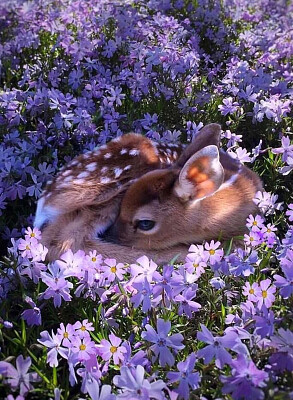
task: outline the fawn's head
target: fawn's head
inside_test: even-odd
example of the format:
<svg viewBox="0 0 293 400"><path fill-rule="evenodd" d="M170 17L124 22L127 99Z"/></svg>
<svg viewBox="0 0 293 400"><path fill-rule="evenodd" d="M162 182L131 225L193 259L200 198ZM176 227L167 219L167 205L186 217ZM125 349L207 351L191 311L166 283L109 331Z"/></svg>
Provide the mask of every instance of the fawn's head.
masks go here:
<svg viewBox="0 0 293 400"><path fill-rule="evenodd" d="M151 171L145 174L129 187L122 201L120 213L116 221L105 234L105 239L137 248L144 249L159 249L173 246L179 243L189 243L216 238L220 235L225 238L241 234L245 229L245 222L248 215L256 210L252 200L256 191L260 189L261 185L257 176L247 168L242 166L225 153L219 150L220 132L220 126L216 124L210 124L201 130L197 137L183 152L176 163L167 169Z"/></svg>

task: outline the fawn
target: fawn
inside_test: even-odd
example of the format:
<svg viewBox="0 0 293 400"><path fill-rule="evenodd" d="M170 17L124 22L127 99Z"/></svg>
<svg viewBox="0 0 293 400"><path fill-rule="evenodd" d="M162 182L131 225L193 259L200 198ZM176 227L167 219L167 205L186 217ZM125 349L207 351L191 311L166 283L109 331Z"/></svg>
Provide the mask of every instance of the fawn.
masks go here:
<svg viewBox="0 0 293 400"><path fill-rule="evenodd" d="M105 257L117 258L118 261L131 262L142 255L142 252L126 247L102 241L100 237L118 216L121 200L127 188L137 179L149 171L164 168L172 164L181 154L183 146L179 144L162 144L156 143L139 134L130 133L122 136L97 149L78 156L61 169L53 181L48 183L38 202L34 225L42 230L42 242L48 249L48 260L56 259L69 248L75 251L81 249L87 251L95 249ZM154 252L148 254L158 261L168 261L174 256L174 252L163 252L159 255ZM178 247L176 252L182 252L182 248Z"/></svg>
<svg viewBox="0 0 293 400"><path fill-rule="evenodd" d="M92 152L79 156L68 164L47 187L38 203L35 226L41 228L43 241L49 250L49 259L57 258L61 253L70 248L74 251L81 249L87 251L95 249L105 257L113 257L120 261L131 262L144 253L158 262L168 262L176 253L181 253L181 261L187 253L189 244L217 238L227 239L243 234L246 229L245 223L248 215L257 211L257 206L252 202L255 192L262 189L261 181L255 173L235 160L219 148L220 138L220 125L210 124L203 128L191 143L185 147L172 145L165 146L154 143L141 135L127 134Z"/></svg>
<svg viewBox="0 0 293 400"><path fill-rule="evenodd" d="M220 125L212 124L202 129L192 143L185 148L178 159L168 168L150 171L139 178L128 188L122 200L119 215L117 219L103 235L106 240L121 244L126 244L136 249L142 249L146 254L148 250L162 250L176 245L183 244L199 243L205 240L218 239L225 240L246 233L246 220L249 215L257 212L257 206L252 202L256 192L262 189L262 184L258 175L220 149Z"/></svg>

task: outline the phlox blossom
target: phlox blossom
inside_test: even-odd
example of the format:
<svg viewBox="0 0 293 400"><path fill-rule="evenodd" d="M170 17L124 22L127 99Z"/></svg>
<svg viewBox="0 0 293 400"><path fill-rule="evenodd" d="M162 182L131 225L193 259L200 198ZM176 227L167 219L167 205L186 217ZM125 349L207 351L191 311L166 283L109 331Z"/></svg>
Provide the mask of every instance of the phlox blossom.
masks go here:
<svg viewBox="0 0 293 400"><path fill-rule="evenodd" d="M33 389L31 382L37 382L41 380L40 376L36 373L27 373L31 365L31 357L24 358L23 355L19 355L16 359L16 368L11 364L5 361L0 361L0 373L4 378L4 383L8 383L14 392L19 386L20 390L20 395L24 396L28 393Z"/></svg>
<svg viewBox="0 0 293 400"><path fill-rule="evenodd" d="M288 249L286 253L286 256L282 261L281 265L282 271L285 276L284 277L276 273L273 277L275 280L274 285L278 288L280 288L280 295L284 298L286 299L293 295L293 290L293 250ZM289 263L289 257L291 260L291 266ZM287 264L286 262L287 259Z"/></svg>
<svg viewBox="0 0 293 400"><path fill-rule="evenodd" d="M73 336L70 349L77 359L78 361L83 362L90 359L91 355L93 355L97 354L97 349L95 343L91 340L90 336L86 336L82 338L78 336Z"/></svg>
<svg viewBox="0 0 293 400"><path fill-rule="evenodd" d="M189 386L193 390L199 389L200 377L199 372L194 372L194 368L196 360L196 356L195 353L191 353L186 359L185 361L182 361L177 364L177 368L179 372L168 372L167 377L170 383L177 382L179 381L179 386L175 391L179 394L179 398L183 398L184 400L188 400L190 391Z"/></svg>
<svg viewBox="0 0 293 400"><path fill-rule="evenodd" d="M252 283L252 285L248 282L247 281L243 287L242 286L243 290L243 295L246 296L247 296L248 300L253 301L251 302L256 302L258 301L257 297L255 293L257 288L258 290L259 286L257 282Z"/></svg>
<svg viewBox="0 0 293 400"><path fill-rule="evenodd" d="M233 400L264 400L264 394L261 388L265 387L268 379L268 373L264 371L259 370L252 361L248 359L243 355L239 354L236 360L231 361L232 373L231 377L221 375L221 381L224 383L222 391L224 394L231 393Z"/></svg>
<svg viewBox="0 0 293 400"><path fill-rule="evenodd" d="M242 343L240 341L237 334L235 332L229 331L223 336L218 336L214 337L210 331L202 323L201 325L202 331L197 332L197 338L201 341L206 343L209 345L197 351L197 356L204 359L204 364L207 364L211 362L214 357L215 359L215 363L218 368L222 368L226 364L230 365L232 361L232 357L230 353L225 348L231 349L238 352L238 350L243 351Z"/></svg>
<svg viewBox="0 0 293 400"><path fill-rule="evenodd" d="M151 325L147 324L146 327L146 331L142 332L142 338L154 344L150 348L155 355L154 360L159 357L159 364L163 367L167 364L171 366L174 365L175 359L172 353L169 348L176 350L180 350L186 347L182 344L183 336L179 333L168 336L171 329L171 325L170 321L165 321L158 317L157 324L157 333Z"/></svg>
<svg viewBox="0 0 293 400"><path fill-rule="evenodd" d="M59 353L63 358L67 359L68 357L68 349L64 347L61 346L62 338L61 339L59 335L58 337L52 330L52 335L49 334L48 331L42 331L40 334L41 338L37 340L40 343L44 346L50 349L47 354L47 362L51 367L55 367L58 366L58 361L57 357Z"/></svg>
<svg viewBox="0 0 293 400"><path fill-rule="evenodd" d="M204 246L204 247L206 251L205 252L208 256L208 260L211 265L213 265L218 262L220 262L224 255L224 252L222 248L220 248L218 247L222 244L218 241L216 242L215 243L213 239L210 243L206 242Z"/></svg>
<svg viewBox="0 0 293 400"><path fill-rule="evenodd" d="M148 259L148 257L144 256L143 256L136 260L136 264L131 264L130 267L130 271L131 275L134 279L135 282L143 282L145 278L149 281L147 282L152 282L153 278L157 278L158 281L160 277L160 275L157 271L157 265L153 261Z"/></svg>
<svg viewBox="0 0 293 400"><path fill-rule="evenodd" d="M120 263L117 263L115 259L105 259L104 262L105 265L102 266L104 272L103 273L103 277L107 279L108 281L109 282L113 282L117 277L118 281L124 280L123 279L123 278L126 272L124 264Z"/></svg>
<svg viewBox="0 0 293 400"><path fill-rule="evenodd" d="M151 382L144 377L145 373L144 366L139 365L134 369L130 369L123 365L120 370L120 375L116 375L113 380L113 383L122 390L117 396L117 400L147 400L152 399L161 400L165 400L165 396L162 390L166 388L166 384L161 380Z"/></svg>
<svg viewBox="0 0 293 400"><path fill-rule="evenodd" d="M118 365L123 361L124 357L124 353L126 353L126 348L121 345L120 347L122 340L118 337L111 333L109 336L109 340L103 339L101 341L100 345L98 345L98 351L100 356L106 361L110 360L113 356L113 360L114 364Z"/></svg>
<svg viewBox="0 0 293 400"><path fill-rule="evenodd" d="M267 280L262 280L259 284L259 288L258 286L255 290L255 295L257 299L257 305L259 309L264 305L264 306L268 308L271 307L275 299L274 293L276 292L276 287L273 285L271 285L271 280L269 279L265 279Z"/></svg>

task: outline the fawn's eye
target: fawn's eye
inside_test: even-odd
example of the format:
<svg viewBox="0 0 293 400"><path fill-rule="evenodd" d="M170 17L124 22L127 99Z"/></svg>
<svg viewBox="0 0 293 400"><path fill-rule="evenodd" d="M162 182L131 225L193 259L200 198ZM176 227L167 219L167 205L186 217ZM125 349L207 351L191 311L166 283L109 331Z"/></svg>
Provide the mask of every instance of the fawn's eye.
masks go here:
<svg viewBox="0 0 293 400"><path fill-rule="evenodd" d="M151 220L139 220L138 222L137 220L137 225L136 227L141 230L143 231L147 231L152 229L154 226L155 225L155 221Z"/></svg>

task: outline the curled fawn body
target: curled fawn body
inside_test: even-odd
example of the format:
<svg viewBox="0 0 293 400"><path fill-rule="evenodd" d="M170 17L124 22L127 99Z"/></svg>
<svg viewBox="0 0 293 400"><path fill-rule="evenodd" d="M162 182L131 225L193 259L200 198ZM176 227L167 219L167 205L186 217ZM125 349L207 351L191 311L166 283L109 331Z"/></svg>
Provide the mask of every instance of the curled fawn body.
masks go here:
<svg viewBox="0 0 293 400"><path fill-rule="evenodd" d="M64 252L69 249L76 251L80 249L85 251L96 250L105 257L116 258L120 261L131 262L141 256L143 252L120 245L105 242L100 238L109 226L114 223L118 215L122 198L127 188L137 179L152 170L159 170L172 164L180 155L182 151L182 145L170 144L166 145L155 143L141 135L131 133L123 136L95 150L76 157L59 172L52 182L48 183L38 202L34 225L42 230L42 242L48 249L48 259L52 260L57 258ZM174 251L182 252L182 248L178 247L171 252L153 252L148 254L159 262L168 261L174 256Z"/></svg>
<svg viewBox="0 0 293 400"><path fill-rule="evenodd" d="M115 243L126 244L136 249L149 250L162 250L181 244L199 243L204 240L219 239L225 240L246 233L246 220L249 215L257 212L257 208L253 201L256 192L262 189L262 184L257 174L241 164L219 148L220 136L220 126L216 124L210 124L201 130L192 143L185 148L179 158L167 169L149 171L138 179L128 188L123 198L118 218L105 233L105 239Z"/></svg>
<svg viewBox="0 0 293 400"><path fill-rule="evenodd" d="M116 258L123 262L132 262L144 253L158 262L169 262L176 254L181 253L180 260L184 260L189 244L220 238L227 239L243 234L246 229L246 217L258 211L253 201L255 193L262 188L261 181L255 173L232 158L219 148L220 136L220 125L210 124L202 129L190 145L185 147L172 145L159 145L140 135L128 134L92 152L87 153L76 158L65 167L47 187L38 203L35 225L42 230L42 242L49 248L48 258L52 260L70 248L74 251L81 249L87 251L94 250L106 257Z"/></svg>

